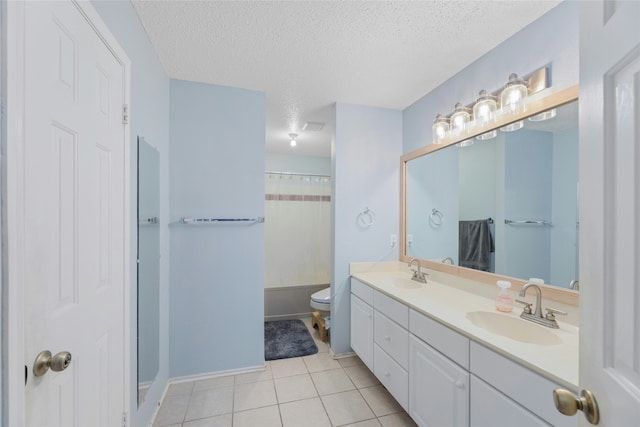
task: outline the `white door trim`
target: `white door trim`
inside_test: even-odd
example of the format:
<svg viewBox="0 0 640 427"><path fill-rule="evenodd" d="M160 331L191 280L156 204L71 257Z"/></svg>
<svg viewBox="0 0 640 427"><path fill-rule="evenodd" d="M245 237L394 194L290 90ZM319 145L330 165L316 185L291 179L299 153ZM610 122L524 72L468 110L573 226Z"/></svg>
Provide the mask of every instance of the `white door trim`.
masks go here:
<svg viewBox="0 0 640 427"><path fill-rule="evenodd" d="M24 222L24 189L22 167L24 158L25 80L24 75L25 44L24 37L25 27L23 2L6 2L7 17L6 22L7 50L7 114L6 171L7 183L6 192L7 291L5 305L7 324L7 393L4 397L6 412L5 419L9 425L25 425L25 399L24 364L31 370L31 362L25 361L24 342L24 280L23 276L25 261L22 256L24 247L24 229L30 225ZM123 411L131 415L131 310L130 291L130 208L131 181L130 160L131 154L129 126L123 126L123 137L125 146L124 159L124 210L122 214L125 219L123 256L124 268L123 282L124 348L123 360L124 368ZM130 60L88 0L71 0L123 67L124 92L123 97L125 104L130 104Z"/></svg>

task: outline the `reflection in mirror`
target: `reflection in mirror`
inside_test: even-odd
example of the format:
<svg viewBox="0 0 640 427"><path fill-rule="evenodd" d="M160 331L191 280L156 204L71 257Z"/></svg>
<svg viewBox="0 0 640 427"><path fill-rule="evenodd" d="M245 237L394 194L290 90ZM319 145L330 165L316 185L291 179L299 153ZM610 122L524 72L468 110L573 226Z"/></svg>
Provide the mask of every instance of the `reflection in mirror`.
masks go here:
<svg viewBox="0 0 640 427"><path fill-rule="evenodd" d="M143 137L138 137L138 268L137 288L138 292L138 390L138 406L142 403L147 392L157 375L159 368L159 262L160 258L159 247L159 199L160 195L159 182L159 152L145 141Z"/></svg>
<svg viewBox="0 0 640 427"><path fill-rule="evenodd" d="M546 283L568 288L571 282L578 279L578 126L578 105L576 101L557 108L555 117L540 121L525 120L525 127L515 132L498 132L495 138L487 140L476 139L472 145L461 147L454 144L407 161L405 171L405 217L406 224L405 255L438 262L451 258L458 265L521 279L542 278Z"/></svg>

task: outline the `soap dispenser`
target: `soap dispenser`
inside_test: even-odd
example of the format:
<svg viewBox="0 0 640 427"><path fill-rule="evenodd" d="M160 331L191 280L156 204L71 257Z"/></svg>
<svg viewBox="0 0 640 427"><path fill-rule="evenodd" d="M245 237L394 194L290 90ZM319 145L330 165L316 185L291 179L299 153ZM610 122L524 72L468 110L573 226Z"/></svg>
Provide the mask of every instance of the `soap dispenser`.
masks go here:
<svg viewBox="0 0 640 427"><path fill-rule="evenodd" d="M513 309L513 301L511 296L507 291L511 286L511 281L499 280L497 284L500 290L496 299L495 305L497 310L503 312L511 312Z"/></svg>

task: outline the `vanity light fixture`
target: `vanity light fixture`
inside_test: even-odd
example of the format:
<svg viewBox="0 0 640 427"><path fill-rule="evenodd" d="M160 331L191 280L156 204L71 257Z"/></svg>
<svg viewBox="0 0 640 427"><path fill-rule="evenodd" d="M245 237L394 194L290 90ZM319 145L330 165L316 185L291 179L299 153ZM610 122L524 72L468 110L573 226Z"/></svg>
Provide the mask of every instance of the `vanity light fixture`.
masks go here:
<svg viewBox="0 0 640 427"><path fill-rule="evenodd" d="M471 118L470 109L466 107L462 104L458 102L456 103L452 114L450 118L451 131L456 132L460 132L468 128L469 123ZM465 147L473 144L473 140L466 140L457 144L461 147Z"/></svg>
<svg viewBox="0 0 640 427"><path fill-rule="evenodd" d="M473 107L473 117L477 124L482 124L494 119L497 108L497 102L495 97L487 93L486 90L480 90L479 97ZM495 138L498 131L494 130L477 136L476 139L481 140L485 140Z"/></svg>
<svg viewBox="0 0 640 427"><path fill-rule="evenodd" d="M510 114L515 113L524 108L528 90L526 82L518 78L517 74L513 73L509 76L509 79L500 95L502 114ZM521 129L525 123L522 121L514 122L499 129L505 132L509 132Z"/></svg>
<svg viewBox="0 0 640 427"><path fill-rule="evenodd" d="M440 140L444 138L447 133L450 129L449 119L442 115L438 114L435 119L432 128L432 133L433 143L440 144Z"/></svg>
<svg viewBox="0 0 640 427"><path fill-rule="evenodd" d="M291 140L290 141L290 145L291 147L295 147L297 144L297 140L298 134L294 133L290 133L289 136Z"/></svg>
<svg viewBox="0 0 640 427"><path fill-rule="evenodd" d="M432 143L441 144L443 139L458 134L463 131L469 131L475 125L481 126L490 121L497 120L503 123L511 116L523 113L527 109L527 104L533 96L550 87L549 82L548 68L545 66L521 78L517 74L512 73L503 88L490 93L484 90L480 91L479 96L475 102L466 106L461 103L457 103L453 111L448 117L440 114L437 115L432 126ZM462 147L471 145L475 139L482 140L494 138L497 134L496 129L469 139L456 144ZM528 118L532 121L541 121L555 117L556 113L555 109L551 109ZM520 129L524 126L524 119L501 127L501 131L508 132Z"/></svg>

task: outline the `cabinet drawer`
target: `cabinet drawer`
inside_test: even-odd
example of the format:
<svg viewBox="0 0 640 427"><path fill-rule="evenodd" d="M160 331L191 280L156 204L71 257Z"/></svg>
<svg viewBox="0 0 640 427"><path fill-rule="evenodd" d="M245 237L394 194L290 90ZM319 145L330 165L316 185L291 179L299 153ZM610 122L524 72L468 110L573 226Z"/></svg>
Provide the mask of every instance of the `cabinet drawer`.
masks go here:
<svg viewBox="0 0 640 427"><path fill-rule="evenodd" d="M377 291L374 291L374 308L382 313L406 329L408 329L408 315L409 310L407 306Z"/></svg>
<svg viewBox="0 0 640 427"><path fill-rule="evenodd" d="M379 380L402 407L407 411L408 405L408 373L376 344L374 344L374 373Z"/></svg>
<svg viewBox="0 0 640 427"><path fill-rule="evenodd" d="M360 281L352 277L351 280L351 292L357 296L361 299L366 303L372 306L374 305L373 290L372 288Z"/></svg>
<svg viewBox="0 0 640 427"><path fill-rule="evenodd" d="M375 309L374 314L374 341L388 354L406 370L408 367L408 331Z"/></svg>
<svg viewBox="0 0 640 427"><path fill-rule="evenodd" d="M495 388L549 423L555 426L578 426L579 416L570 417L560 414L553 405L552 391L559 386L547 379L477 343L472 342L470 348L471 372L491 385Z"/></svg>
<svg viewBox="0 0 640 427"><path fill-rule="evenodd" d="M470 399L470 426L477 427L550 427L548 423L530 412L480 379L472 375L470 385L471 398Z"/></svg>
<svg viewBox="0 0 640 427"><path fill-rule="evenodd" d="M469 369L469 339L432 319L414 310L410 310L410 332L439 351L465 369Z"/></svg>

